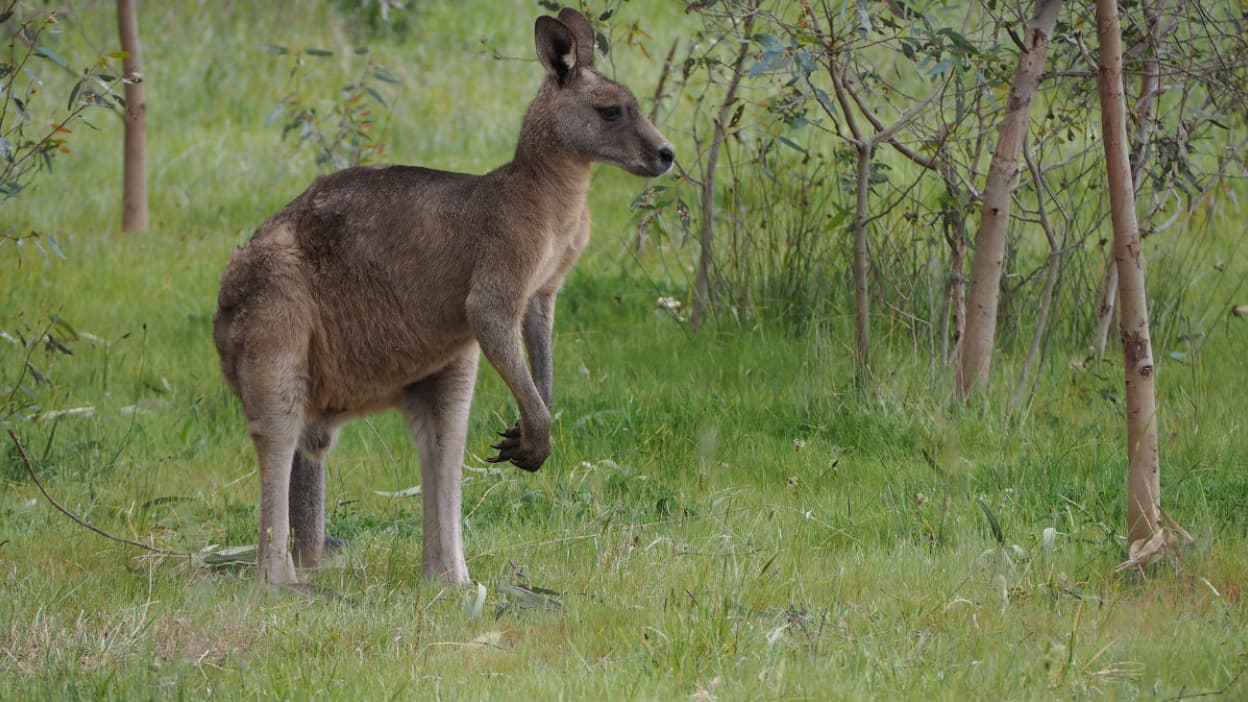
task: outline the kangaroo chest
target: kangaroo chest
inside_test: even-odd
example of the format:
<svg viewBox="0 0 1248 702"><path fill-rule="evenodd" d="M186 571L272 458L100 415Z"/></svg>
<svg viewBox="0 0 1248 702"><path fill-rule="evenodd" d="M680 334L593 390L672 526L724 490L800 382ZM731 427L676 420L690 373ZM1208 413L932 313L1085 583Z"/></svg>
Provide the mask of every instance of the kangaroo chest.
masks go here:
<svg viewBox="0 0 1248 702"><path fill-rule="evenodd" d="M571 268L579 258L589 241L591 224L588 207L583 205L569 216L562 217L552 226L547 238L548 243L534 283L533 290L553 291L558 289Z"/></svg>

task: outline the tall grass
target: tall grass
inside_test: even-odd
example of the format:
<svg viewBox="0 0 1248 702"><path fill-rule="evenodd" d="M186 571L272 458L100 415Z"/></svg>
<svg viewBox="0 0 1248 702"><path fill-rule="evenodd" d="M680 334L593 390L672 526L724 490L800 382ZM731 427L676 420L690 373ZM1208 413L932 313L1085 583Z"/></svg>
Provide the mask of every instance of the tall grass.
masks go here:
<svg viewBox="0 0 1248 702"><path fill-rule="evenodd" d="M853 392L851 320L821 315L800 332L768 321L724 322L695 335L655 298L683 292L686 249L631 250L628 204L643 184L607 169L594 177L595 239L562 295L557 331L555 456L537 476L485 464L491 432L515 419L510 395L492 370L483 367L471 421L464 497L469 564L487 599L419 581L420 504L384 495L419 483L419 469L400 420L386 415L349 425L330 460L329 531L352 545L309 579L343 598L265 591L247 569L212 569L187 560L151 558L82 530L44 504L9 445L0 457L0 699L283 698L594 699L1163 699L1215 692L1234 700L1248 692L1244 549L1248 544L1243 409L1236 389L1248 383L1247 326L1207 302L1242 295L1247 263L1230 214L1211 215L1199 264L1150 270L1175 327L1203 333L1159 348L1164 507L1199 538L1188 558L1141 575L1112 573L1124 555L1121 372L1114 362L1094 368L1079 348L1056 349L1025 412L1006 412L1008 393L1000 388L980 410L951 411L908 336L884 334L876 365L882 377L872 397ZM368 37L325 4L177 2L142 6L148 78L153 231L137 236L119 234L120 124L99 123L35 190L6 205L5 221L58 234L67 259L6 256L0 302L3 318L63 316L81 333L71 356L36 351L54 386L40 390L45 410L93 406L95 414L15 423L45 483L71 509L112 532L182 552L254 541L258 485L242 415L219 375L209 333L217 275L232 251L267 214L300 191L316 171L310 156L291 152L264 120L284 91L284 60L254 48L261 43L345 50L361 42L404 82L385 118L389 159L478 172L509 158L522 109L539 79L535 62L497 61L477 52L481 35L509 56L530 53L530 3L420 3L405 39ZM620 19L652 32L651 54L686 28L677 6L633 0ZM111 7L87 4L65 33L66 48L111 42ZM615 61L620 76L645 93L659 67L622 47ZM9 383L25 351L0 341L0 371ZM558 593L527 598L515 585ZM1003 379L1017 358L999 359Z"/></svg>

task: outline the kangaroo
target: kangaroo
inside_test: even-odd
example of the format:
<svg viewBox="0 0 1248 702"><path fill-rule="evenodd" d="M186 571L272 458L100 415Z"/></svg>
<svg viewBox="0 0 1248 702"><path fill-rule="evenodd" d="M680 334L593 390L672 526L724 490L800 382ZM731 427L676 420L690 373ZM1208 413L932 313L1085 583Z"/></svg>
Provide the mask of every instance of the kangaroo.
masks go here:
<svg viewBox="0 0 1248 702"><path fill-rule="evenodd" d="M565 7L556 18L539 16L534 27L536 54L547 74L523 121L513 160L482 176L403 166L355 167L323 177L261 225L249 242L236 251L221 277L213 336L227 384L240 397L259 463L260 499L258 578L272 585L298 584L297 569L318 566L327 544L324 527L324 462L344 420L395 407L404 415L418 452L422 478L423 576L459 585L470 582L462 541L461 479L469 410L481 352L497 370L518 404L520 419L503 433L492 462L508 461L527 471L537 471L551 453L552 329L557 293L591 236L587 199L592 161L614 164L635 175L653 177L667 173L676 159L671 145L642 114L632 92L593 69L594 32L584 15ZM294 558L287 544L294 531Z"/></svg>

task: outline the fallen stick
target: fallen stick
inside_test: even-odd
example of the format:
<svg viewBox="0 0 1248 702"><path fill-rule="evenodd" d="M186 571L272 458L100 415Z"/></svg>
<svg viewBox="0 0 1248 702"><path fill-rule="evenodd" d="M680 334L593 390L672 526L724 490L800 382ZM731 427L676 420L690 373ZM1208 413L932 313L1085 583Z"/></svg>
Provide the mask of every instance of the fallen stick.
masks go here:
<svg viewBox="0 0 1248 702"><path fill-rule="evenodd" d="M162 556L192 558L195 554L165 550L131 539L114 535L89 523L66 508L52 497L38 478L34 470L33 465L21 441L14 431L10 429L8 433L16 447L28 474L36 486L48 502L59 511L81 526L111 540L140 548Z"/></svg>

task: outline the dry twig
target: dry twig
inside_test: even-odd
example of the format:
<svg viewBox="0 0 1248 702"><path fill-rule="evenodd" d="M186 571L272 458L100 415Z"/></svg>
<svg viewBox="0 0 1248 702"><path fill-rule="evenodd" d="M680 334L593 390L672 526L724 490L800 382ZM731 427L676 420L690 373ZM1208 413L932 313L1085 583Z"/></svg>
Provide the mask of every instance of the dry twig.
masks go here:
<svg viewBox="0 0 1248 702"><path fill-rule="evenodd" d="M31 461L21 441L14 431L10 429L8 433L17 449L26 470L31 479L48 502L59 511L81 526L104 537L117 542L137 547L162 556L185 558L192 558L194 554L186 552L179 552L162 549L131 539L114 535L91 524L69 510L52 497L36 475Z"/></svg>

